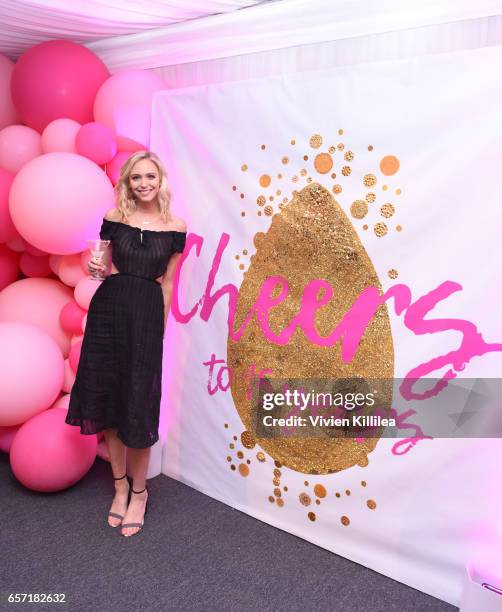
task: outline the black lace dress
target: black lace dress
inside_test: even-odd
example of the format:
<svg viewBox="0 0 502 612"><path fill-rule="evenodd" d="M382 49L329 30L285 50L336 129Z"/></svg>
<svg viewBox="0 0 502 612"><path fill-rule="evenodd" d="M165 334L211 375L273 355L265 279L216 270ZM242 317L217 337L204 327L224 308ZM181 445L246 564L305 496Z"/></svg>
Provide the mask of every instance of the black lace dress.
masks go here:
<svg viewBox="0 0 502 612"><path fill-rule="evenodd" d="M158 441L158 431L161 391L164 317L164 303L161 285L155 279L164 273L171 255L184 250L186 233L172 231L147 231L125 224L104 219L99 237L111 240L113 265L121 272L109 276L100 284L90 303L76 378L72 389L66 423L80 427L81 434L93 434L108 428L116 428L120 439L130 448L146 448Z"/></svg>

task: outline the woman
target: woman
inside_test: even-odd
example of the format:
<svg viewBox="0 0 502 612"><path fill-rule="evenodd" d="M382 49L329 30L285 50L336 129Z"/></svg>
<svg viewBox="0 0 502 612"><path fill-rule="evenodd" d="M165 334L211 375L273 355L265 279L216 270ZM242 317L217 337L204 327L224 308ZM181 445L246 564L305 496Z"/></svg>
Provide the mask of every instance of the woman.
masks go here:
<svg viewBox="0 0 502 612"><path fill-rule="evenodd" d="M82 434L94 434L104 429L115 485L115 494L108 517L109 526L116 527L122 525L122 535L131 536L139 532L143 525L147 499L146 476L151 446L157 441L161 391L163 336L170 304L174 272L185 243L186 227L185 222L170 213L166 173L156 154L142 151L134 154L124 165L116 187L117 207L107 211L99 237L111 241L111 272L97 289L90 303L78 369L72 390L66 423L79 426ZM108 270L109 261L100 262L93 257L88 264L90 273ZM132 488L126 477L126 455L129 462L132 479Z"/></svg>

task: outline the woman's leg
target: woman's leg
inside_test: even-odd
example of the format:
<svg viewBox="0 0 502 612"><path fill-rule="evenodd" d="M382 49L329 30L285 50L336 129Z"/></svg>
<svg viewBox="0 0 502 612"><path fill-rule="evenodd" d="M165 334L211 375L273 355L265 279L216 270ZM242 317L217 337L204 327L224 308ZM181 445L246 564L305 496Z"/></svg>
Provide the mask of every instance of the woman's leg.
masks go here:
<svg viewBox="0 0 502 612"><path fill-rule="evenodd" d="M134 491L142 491L146 486L146 477L151 448L140 449L128 448L127 453L133 483L132 487ZM123 523L142 523L144 519L144 515L147 497L147 490L139 494L131 493L131 499ZM126 536L131 536L138 532L140 528L134 527L129 527L122 530L122 534Z"/></svg>
<svg viewBox="0 0 502 612"><path fill-rule="evenodd" d="M107 429L105 432L105 439L109 450L111 467L114 478L119 478L126 474L126 448L122 441L118 438L116 429ZM115 480L115 496L109 511L124 516L126 512L129 492L129 484L126 477L121 480ZM117 527L122 523L122 520L115 517L108 517L108 522L110 526Z"/></svg>

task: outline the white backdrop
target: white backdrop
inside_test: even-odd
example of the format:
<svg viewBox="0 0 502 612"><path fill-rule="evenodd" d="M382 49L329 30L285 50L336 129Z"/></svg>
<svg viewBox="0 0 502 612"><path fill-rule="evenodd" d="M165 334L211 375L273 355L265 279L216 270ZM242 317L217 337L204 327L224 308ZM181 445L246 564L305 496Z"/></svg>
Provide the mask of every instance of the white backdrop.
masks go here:
<svg viewBox="0 0 502 612"><path fill-rule="evenodd" d="M398 282L407 284L416 300L447 280L458 282L463 288L436 306L429 317L472 321L487 342L502 341L499 312L502 281L499 272L502 258L500 209L502 142L500 88L502 49L488 48L401 61L389 61L266 79L180 89L157 94L154 101L151 148L167 162L175 212L186 218L190 231L204 238L199 258L192 251L182 269L179 297L181 311L188 312L202 297L221 233L231 236L215 280L213 292L227 282L239 287L253 263L255 233L267 233L272 219L256 201L262 195L276 216L284 213L277 204L317 182L332 193L349 219L385 290ZM243 511L444 600L458 605L463 565L474 557L500 554L500 491L493 476L500 471L502 444L499 440L422 440L405 452L392 440L380 440L366 462L326 475L313 475L274 465L274 458L242 442L244 428L229 390L208 391L209 360L213 354L218 361L215 374L227 359L227 299L218 301L208 321L201 320L200 311L186 324L170 321L164 369L164 403L168 399L161 426L167 441L164 451L163 472ZM458 348L461 337L455 330L416 336L389 307L394 376L403 377L416 366ZM493 352L469 360L461 376L499 376L502 354ZM351 203L372 193L376 194L365 218L351 217ZM285 369L296 361L299 348L296 336L282 354ZM305 269L315 268L319 249L333 246L319 244L305 256ZM313 162L320 152L327 154L316 166L324 171L329 154L335 163L328 173L318 172ZM393 158L382 169L381 161L389 155L399 159L399 171L391 173ZM390 217L381 217L380 207L389 202L396 212ZM386 223L388 232L380 237L374 232L376 223ZM362 181L367 174L374 174L377 184L366 187ZM336 366L339 351L333 346L329 357ZM289 260L287 250L274 252L277 259ZM398 279L389 279L389 270L397 270Z"/></svg>

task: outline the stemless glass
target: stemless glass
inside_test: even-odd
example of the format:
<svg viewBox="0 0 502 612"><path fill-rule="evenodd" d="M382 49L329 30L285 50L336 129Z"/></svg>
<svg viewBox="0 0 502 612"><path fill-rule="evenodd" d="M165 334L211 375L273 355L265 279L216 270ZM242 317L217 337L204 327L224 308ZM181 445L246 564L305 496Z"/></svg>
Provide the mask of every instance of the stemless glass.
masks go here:
<svg viewBox="0 0 502 612"><path fill-rule="evenodd" d="M93 257L100 263L102 262L104 254L106 250L110 243L110 240L94 239L88 239L87 242L89 246L89 249ZM94 280L104 280L105 276L99 271L91 273L91 278Z"/></svg>

